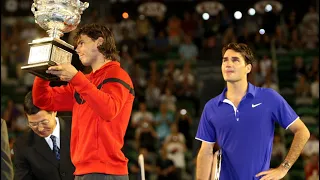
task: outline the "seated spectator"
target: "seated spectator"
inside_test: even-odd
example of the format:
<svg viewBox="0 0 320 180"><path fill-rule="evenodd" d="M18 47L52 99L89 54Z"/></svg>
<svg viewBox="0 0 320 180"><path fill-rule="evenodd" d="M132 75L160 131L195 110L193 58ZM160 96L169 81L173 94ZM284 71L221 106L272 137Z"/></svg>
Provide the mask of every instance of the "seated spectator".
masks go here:
<svg viewBox="0 0 320 180"><path fill-rule="evenodd" d="M164 77L163 81L161 83L161 91L164 92L166 88L167 89L171 89L170 90L174 96L175 94L176 96L177 90L176 83L174 78L173 75L169 74L168 76Z"/></svg>
<svg viewBox="0 0 320 180"><path fill-rule="evenodd" d="M116 20L114 16L109 16L107 17L106 18L106 19L108 26L113 33L114 34L114 38L117 45L118 44L123 40L123 36L122 27L121 27L119 22L116 22ZM71 40L68 42L73 42L73 39L68 38ZM77 31L71 31L71 33L75 33Z"/></svg>
<svg viewBox="0 0 320 180"><path fill-rule="evenodd" d="M195 61L197 59L198 53L198 49L196 45L192 42L192 37L187 35L185 35L184 38L184 42L180 45L179 50L179 54L181 59L184 60L191 61Z"/></svg>
<svg viewBox="0 0 320 180"><path fill-rule="evenodd" d="M4 59L2 55L1 58L1 82L3 83L7 81L8 77L8 68L4 61Z"/></svg>
<svg viewBox="0 0 320 180"><path fill-rule="evenodd" d="M299 23L297 18L296 17L297 14L295 10L293 8L285 18L286 24L286 26L287 32L291 32L295 29L297 29Z"/></svg>
<svg viewBox="0 0 320 180"><path fill-rule="evenodd" d="M169 111L168 112L167 104L162 103L160 106L159 112L157 112L155 118L154 123L156 130L158 136L160 140L160 142L162 142L166 136L170 133L170 126L174 121L173 113Z"/></svg>
<svg viewBox="0 0 320 180"><path fill-rule="evenodd" d="M258 62L261 62L259 63L260 67L261 75L265 78L267 75L268 70L271 68L272 68L272 60L266 55L264 55L262 59Z"/></svg>
<svg viewBox="0 0 320 180"><path fill-rule="evenodd" d="M291 33L291 37L289 39L288 45L290 49L294 50L303 48L303 46L301 38L300 38L301 36L298 31L298 29L294 29Z"/></svg>
<svg viewBox="0 0 320 180"><path fill-rule="evenodd" d="M152 113L148 111L147 112L147 107L145 103L146 102L140 102L139 105L139 110L135 112L133 112L131 120L131 125L134 129L135 128L139 127L143 120L147 119L151 122L152 122L154 118Z"/></svg>
<svg viewBox="0 0 320 180"><path fill-rule="evenodd" d="M319 180L319 154L315 153L314 152L311 156L310 160L307 162L304 169L305 173L305 179L308 180Z"/></svg>
<svg viewBox="0 0 320 180"><path fill-rule="evenodd" d="M121 64L120 64L123 69L129 74L133 73L131 71L133 67L133 62L134 62L132 57L130 56L128 52L123 52L122 50L121 55Z"/></svg>
<svg viewBox="0 0 320 180"><path fill-rule="evenodd" d="M13 123L12 126L13 124L13 128L12 128L14 132L15 132L19 135L28 130L29 128L27 119L25 115L21 113L16 119Z"/></svg>
<svg viewBox="0 0 320 180"><path fill-rule="evenodd" d="M319 154L319 140L315 134L311 134L310 137L310 138L306 144L301 154L305 160L308 160L312 155L313 154Z"/></svg>
<svg viewBox="0 0 320 180"><path fill-rule="evenodd" d="M317 45L319 42L319 36L318 38L319 32L319 15L315 8L316 7L311 6L310 5L309 10L304 16L302 20L302 29L301 29L303 36L303 40L305 47L311 49L315 49Z"/></svg>
<svg viewBox="0 0 320 180"><path fill-rule="evenodd" d="M177 100L175 96L174 96L169 88L166 88L165 91L165 93L161 95L160 99L160 103L168 104L167 105L167 107L169 111L174 112L176 111L176 102Z"/></svg>
<svg viewBox="0 0 320 180"><path fill-rule="evenodd" d="M137 33L138 39L142 40L147 37L150 33L150 29L152 28L150 23L148 19L144 16L140 16L136 21Z"/></svg>
<svg viewBox="0 0 320 180"><path fill-rule="evenodd" d="M319 43L318 32L318 27L313 25L313 23L309 22L303 22L301 25L301 31L303 35L302 38L303 47L305 47L307 49L316 49Z"/></svg>
<svg viewBox="0 0 320 180"><path fill-rule="evenodd" d="M262 87L269 88L270 88L278 92L279 92L279 88L277 83L273 80L272 79L272 74L268 73L269 74L265 77L265 81L263 85L262 86Z"/></svg>
<svg viewBox="0 0 320 180"><path fill-rule="evenodd" d="M312 23L313 26L317 28L318 28L319 20L319 15L314 6L310 6L308 11L304 16L302 20L302 22L311 23Z"/></svg>
<svg viewBox="0 0 320 180"><path fill-rule="evenodd" d="M161 91L163 92L165 88L169 88L171 90L172 94L175 94L175 84L178 80L178 78L181 72L179 71L181 70L175 67L175 62L173 60L169 60L165 68L163 70L161 81Z"/></svg>
<svg viewBox="0 0 320 180"><path fill-rule="evenodd" d="M254 85L259 87L263 85L264 81L264 78L261 73L261 69L259 63L260 62L254 62L252 65L252 69L251 73L248 74L248 81Z"/></svg>
<svg viewBox="0 0 320 180"><path fill-rule="evenodd" d="M148 85L145 91L145 95L147 107L150 109L155 109L159 107L160 98L161 92L159 87L157 87L155 80L149 80Z"/></svg>
<svg viewBox="0 0 320 180"><path fill-rule="evenodd" d="M159 72L158 71L158 65L156 60L152 60L151 62L150 60L149 67L147 74L147 77L154 77L156 81L157 86L158 84L158 82L160 78L161 77Z"/></svg>
<svg viewBox="0 0 320 180"><path fill-rule="evenodd" d="M169 76L167 75L171 74L175 77L176 77L180 74L180 70L179 69L175 67L175 63L174 60L171 60L167 61L165 68L163 70L163 76Z"/></svg>
<svg viewBox="0 0 320 180"><path fill-rule="evenodd" d="M153 50L153 52L157 53L158 54L162 54L167 53L170 48L169 49L170 45L169 47L169 42L166 35L164 31L160 31L159 34L158 33L156 37L153 41L151 45L151 46Z"/></svg>
<svg viewBox="0 0 320 180"><path fill-rule="evenodd" d="M181 28L181 22L180 18L175 15L172 15L168 20L167 29L168 37L170 45L170 46L177 47L180 43L180 37L183 32Z"/></svg>
<svg viewBox="0 0 320 180"><path fill-rule="evenodd" d="M192 101L192 102L195 107L195 112L198 116L200 107L199 106L199 98L197 97L196 86L195 82L194 77L191 73L190 74L186 67L183 72L179 77L177 86L177 90L176 94L177 98L181 100L185 100Z"/></svg>
<svg viewBox="0 0 320 180"><path fill-rule="evenodd" d="M319 75L317 75L316 78L316 80L311 83L311 88L310 86L311 94L312 98L319 99Z"/></svg>
<svg viewBox="0 0 320 180"><path fill-rule="evenodd" d="M298 82L296 82L295 89L295 93L297 97L305 97L310 95L310 85L307 81L305 76L304 75L300 75L298 78Z"/></svg>
<svg viewBox="0 0 320 180"><path fill-rule="evenodd" d="M132 39L136 39L137 37L136 25L136 21L132 18L129 15L129 18L123 19L121 19L120 23L120 27L123 29L127 29L128 31L127 35ZM136 31L131 31L134 29ZM124 39L126 39L125 37Z"/></svg>
<svg viewBox="0 0 320 180"><path fill-rule="evenodd" d="M194 85L195 78L192 72L191 71L191 65L190 61L187 61L186 63L185 61L182 72L178 77L177 79L178 83L181 83L179 84L183 83L184 80L187 79L187 83L192 86Z"/></svg>
<svg viewBox="0 0 320 180"><path fill-rule="evenodd" d="M195 97L196 89L195 91L195 86L189 82L193 82L187 77L189 76L182 76L183 78L178 85L177 90L177 95L179 98L180 100L180 98L185 99L193 99L191 98Z"/></svg>
<svg viewBox="0 0 320 180"><path fill-rule="evenodd" d="M185 109L181 109L179 113L177 113L176 120L177 121L175 121L178 127L178 131L183 134L186 140L186 144L188 148L188 149L192 149L192 146L193 138L190 133L192 125L192 119L190 114Z"/></svg>
<svg viewBox="0 0 320 180"><path fill-rule="evenodd" d="M176 169L174 164L173 161L168 158L167 152L165 148L161 148L160 151L160 155L157 159L156 164L156 172L158 176L157 180L176 180L177 178Z"/></svg>
<svg viewBox="0 0 320 180"><path fill-rule="evenodd" d="M315 57L314 57L312 62L310 66L308 68L308 74L307 74L309 79L314 80L319 76L319 57L317 56Z"/></svg>
<svg viewBox="0 0 320 180"><path fill-rule="evenodd" d="M277 25L275 30L275 34L273 38L274 38L275 47L277 50L278 51L282 51L286 49L287 49L288 45L287 39L285 35L284 36L284 32L283 29L281 25Z"/></svg>
<svg viewBox="0 0 320 180"><path fill-rule="evenodd" d="M144 119L140 125L136 130L135 135L137 149L141 148L145 148L150 152L155 152L158 140L157 134L152 126L152 125L148 119Z"/></svg>
<svg viewBox="0 0 320 180"><path fill-rule="evenodd" d="M133 49L138 47L138 44L136 40L129 36L133 34L133 30L132 32L131 29L127 29L127 27L122 27L122 34L123 38L119 44L119 48L121 52L124 51L124 52L128 52L130 56L132 56L134 55L133 51L135 50Z"/></svg>
<svg viewBox="0 0 320 180"><path fill-rule="evenodd" d="M183 134L178 132L178 129L177 124L173 123L170 127L171 132L170 133L165 139L164 144L164 148L167 150L168 154L168 158L172 160L174 164L177 169L178 175L178 179L181 179L184 173L186 165L185 157L185 153L187 149L185 142L185 138Z"/></svg>
<svg viewBox="0 0 320 180"><path fill-rule="evenodd" d="M2 118L6 120L7 127L9 132L13 131L14 130L13 127L14 122L16 122L17 118L22 114L20 110L18 109L16 105L12 99L8 99L6 106L2 115Z"/></svg>

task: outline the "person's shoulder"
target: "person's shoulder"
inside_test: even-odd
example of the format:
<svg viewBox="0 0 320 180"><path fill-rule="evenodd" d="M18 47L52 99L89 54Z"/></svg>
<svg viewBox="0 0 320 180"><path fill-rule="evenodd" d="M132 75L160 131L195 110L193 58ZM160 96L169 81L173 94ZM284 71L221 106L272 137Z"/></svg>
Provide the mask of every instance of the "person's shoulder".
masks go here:
<svg viewBox="0 0 320 180"><path fill-rule="evenodd" d="M26 147L30 145L33 141L34 140L34 136L36 136L36 135L32 130L28 130L22 134L18 137L16 139L14 143L16 147Z"/></svg>
<svg viewBox="0 0 320 180"><path fill-rule="evenodd" d="M256 97L260 98L274 105L278 104L277 103L285 101L285 100L282 96L281 94L280 94L275 90L271 88L267 88L259 87L259 91L256 91Z"/></svg>
<svg viewBox="0 0 320 180"><path fill-rule="evenodd" d="M256 87L256 91L257 95L262 96L265 98L273 98L281 96L277 91L271 88L260 87Z"/></svg>
<svg viewBox="0 0 320 180"><path fill-rule="evenodd" d="M128 73L129 72L126 72L121 66L115 65L111 65L113 66L109 66L111 67L105 72L108 78L116 78L120 79L125 80L131 79Z"/></svg>
<svg viewBox="0 0 320 180"><path fill-rule="evenodd" d="M212 98L208 101L206 102L205 107L209 107L216 106L217 105L219 101L220 95L217 96Z"/></svg>
<svg viewBox="0 0 320 180"><path fill-rule="evenodd" d="M6 122L5 120L1 118L1 132L7 127Z"/></svg>

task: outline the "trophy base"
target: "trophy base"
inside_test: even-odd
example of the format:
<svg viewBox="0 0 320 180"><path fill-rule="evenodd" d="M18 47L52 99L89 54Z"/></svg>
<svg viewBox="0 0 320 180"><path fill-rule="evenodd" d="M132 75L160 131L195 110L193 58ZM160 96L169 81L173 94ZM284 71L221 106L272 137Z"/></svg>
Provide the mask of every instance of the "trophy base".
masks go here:
<svg viewBox="0 0 320 180"><path fill-rule="evenodd" d="M58 64L71 63L73 54L75 53L73 46L57 38L49 37L35 40L28 44L31 46L29 55L28 64L20 68L36 76L38 76L46 80L53 81L60 81L59 77L51 74L46 73L46 70L50 67Z"/></svg>
<svg viewBox="0 0 320 180"><path fill-rule="evenodd" d="M34 75L46 80L51 81L58 81L61 79L58 76L46 73L46 70L51 66L53 66L57 64L51 61L49 61L47 62L39 63L26 65L21 67L21 69L26 71Z"/></svg>

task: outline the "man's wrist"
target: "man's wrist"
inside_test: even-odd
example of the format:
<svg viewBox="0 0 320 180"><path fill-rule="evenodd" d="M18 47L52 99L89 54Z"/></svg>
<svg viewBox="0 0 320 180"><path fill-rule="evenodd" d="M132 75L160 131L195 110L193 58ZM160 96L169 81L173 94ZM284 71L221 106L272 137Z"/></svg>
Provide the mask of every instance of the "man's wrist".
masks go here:
<svg viewBox="0 0 320 180"><path fill-rule="evenodd" d="M280 166L286 170L288 171L291 167L292 166L291 163L290 163L286 160L282 162Z"/></svg>

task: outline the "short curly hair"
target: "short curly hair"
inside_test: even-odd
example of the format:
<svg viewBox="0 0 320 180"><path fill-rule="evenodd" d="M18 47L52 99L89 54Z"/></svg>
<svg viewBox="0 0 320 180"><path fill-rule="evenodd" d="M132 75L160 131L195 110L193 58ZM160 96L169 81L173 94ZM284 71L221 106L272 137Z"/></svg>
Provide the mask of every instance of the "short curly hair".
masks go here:
<svg viewBox="0 0 320 180"><path fill-rule="evenodd" d="M222 56L224 56L225 52L230 49L241 54L244 59L246 63L246 64L250 64L252 65L254 63L255 59L252 51L249 47L249 46L243 43L230 43L223 47L222 52Z"/></svg>
<svg viewBox="0 0 320 180"><path fill-rule="evenodd" d="M41 111L43 109L41 109L35 105L34 106L32 95L32 91L29 91L25 96L24 100L24 104L23 105L25 114L30 115L34 115ZM47 111L48 113L52 113L54 111Z"/></svg>
<svg viewBox="0 0 320 180"><path fill-rule="evenodd" d="M113 33L112 32L107 26L101 24L97 24L93 23L94 24L87 24L80 28L77 32L74 38L74 44L77 46L78 41L81 35L85 35L89 37L93 40L97 40L101 36L104 40L103 44L98 47L99 52L103 54L105 58L109 59L113 61L119 61L119 57L118 53L119 53L116 48L116 45Z"/></svg>

